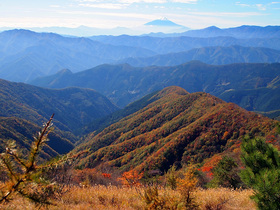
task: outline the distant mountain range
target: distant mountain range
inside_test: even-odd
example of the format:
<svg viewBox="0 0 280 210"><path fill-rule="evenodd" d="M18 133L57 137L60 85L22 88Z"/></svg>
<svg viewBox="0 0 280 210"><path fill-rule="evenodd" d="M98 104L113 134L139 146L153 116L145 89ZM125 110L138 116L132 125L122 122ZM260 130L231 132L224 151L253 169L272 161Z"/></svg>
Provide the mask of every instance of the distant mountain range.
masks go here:
<svg viewBox="0 0 280 210"><path fill-rule="evenodd" d="M263 27L257 26L252 26L244 25L242 26L233 28L229 28L221 29L215 26L212 26L204 29L194 30L190 30L183 33L177 34L180 36L201 37L205 37L203 38L210 37L216 37L221 36L234 37L239 39L260 38L279 38L280 36L280 26L267 26Z"/></svg>
<svg viewBox="0 0 280 210"><path fill-rule="evenodd" d="M84 71L73 74L69 71L60 72L54 75L34 80L31 84L51 88L61 88L74 86L78 87L91 88L96 90L110 99L119 106L123 107L132 102L154 91L163 89L168 86L179 86L191 92L196 92L201 91L209 93L226 100L228 102L234 102L243 107L251 111L261 111L266 112L280 109L280 100L279 96L280 84L280 63L269 64L265 63L257 64L242 64L216 65L208 65L197 61L193 61L188 63L176 66L166 67L151 66L149 67L133 67L127 64L117 65L103 65Z"/></svg>
<svg viewBox="0 0 280 210"><path fill-rule="evenodd" d="M56 34L48 33L37 33L25 30L17 30L7 31L0 33L0 78L12 81L21 82L31 81L37 77L47 76L55 73L63 69L69 69L74 72L85 70L104 63L114 63L127 62L132 64L141 66L152 65L175 65L184 63L192 59L197 59L210 64L223 64L239 62L279 62L280 38L277 34L278 27L265 27L258 30L253 27L247 27L243 30L236 28L236 30L247 31L249 37L254 37L263 36L266 38L251 38L243 39L231 37L213 37L207 38L180 36L181 37L165 37L165 38L146 36L98 36L87 38L64 37ZM271 32L271 36L264 35Z"/></svg>
<svg viewBox="0 0 280 210"><path fill-rule="evenodd" d="M150 57L132 57L128 58L118 61L119 64L123 63L127 63L133 66L140 67L156 65L157 66L169 66L182 64L194 60L198 60L208 64L221 65L225 64L242 63L273 63L280 62L280 51L268 48L250 47L245 47L234 45L236 46L222 47L207 47L197 48L184 52L173 53L157 55Z"/></svg>
<svg viewBox="0 0 280 210"><path fill-rule="evenodd" d="M159 170L165 173L173 164L180 167L190 161L196 163L200 163L207 158L211 158L215 155L232 154L239 155L239 149L241 141L245 135L261 135L265 136L274 133L278 122L245 110L232 103L227 103L207 93L189 93L183 89L178 87L168 87L145 99L149 103L143 108L108 127L98 134L92 133L88 135L84 142L74 149L71 153L75 153L88 149L91 151L79 162L79 167L96 167L105 163L107 167L116 167L123 171L134 169L140 171Z"/></svg>
<svg viewBox="0 0 280 210"><path fill-rule="evenodd" d="M124 34L135 35L140 35L150 33L159 33L157 32L166 33L181 33L189 30L189 28L175 23L171 21L164 17L164 18L154 20L139 26L135 26L131 28L124 27L106 28L100 28L84 26L83 25L78 27L73 28L65 27L55 27L57 26L49 27L40 27L24 28L30 30L41 33L42 32L55 33L67 36L71 36L86 37L96 35L120 35ZM12 30L15 28L3 27L0 30L1 31L8 30Z"/></svg>
<svg viewBox="0 0 280 210"><path fill-rule="evenodd" d="M68 68L75 72L83 70L100 64L114 61L131 56L139 56L156 55L152 51L137 47L115 46L98 42L84 38L69 38L50 33L37 33L25 30L13 30L0 33L0 78L7 79L7 80L24 82L38 77L55 73L61 69Z"/></svg>
<svg viewBox="0 0 280 210"><path fill-rule="evenodd" d="M254 38L279 38L280 34L280 26L265 26L245 25L237 27L227 28L219 28L215 26L211 26L206 28L200 29L194 29L190 30L187 26L183 26L176 23L164 17L160 19L153 20L142 25L131 28L122 27L110 28L97 28L85 26L80 26L75 28L63 27L41 27L25 28L25 29L33 31L40 33L55 33L67 36L71 36L86 37L104 35L109 35L117 36L125 34L134 36L145 35L157 37L175 37L184 36L205 38L223 36L239 38L243 39ZM12 30L15 28L7 27L0 27L0 31Z"/></svg>
<svg viewBox="0 0 280 210"><path fill-rule="evenodd" d="M99 36L89 37L93 40L112 45L119 46L141 47L152 51L158 54L163 54L187 51L196 48L220 46L221 47L227 47L235 45L246 47L263 47L278 50L280 50L280 37L270 38L254 38L240 39L232 37L206 37L208 38L182 36L176 37L163 37L165 38L146 36L132 36L122 35L120 36Z"/></svg>

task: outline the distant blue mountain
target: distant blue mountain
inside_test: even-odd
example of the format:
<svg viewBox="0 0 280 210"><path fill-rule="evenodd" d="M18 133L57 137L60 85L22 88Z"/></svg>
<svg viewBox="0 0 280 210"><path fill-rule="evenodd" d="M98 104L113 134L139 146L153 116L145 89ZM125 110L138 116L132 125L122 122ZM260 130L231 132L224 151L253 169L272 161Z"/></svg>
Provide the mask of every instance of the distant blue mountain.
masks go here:
<svg viewBox="0 0 280 210"><path fill-rule="evenodd" d="M188 51L181 52L156 55L151 57L133 57L122 59L116 63L127 63L133 66L137 67L154 66L152 65L161 66L169 66L182 64L194 60L198 60L208 64L219 65L225 64L240 63L273 63L280 62L280 51L268 48L250 47L245 47L234 45L235 46L223 47L219 46L209 47L195 48Z"/></svg>
<svg viewBox="0 0 280 210"><path fill-rule="evenodd" d="M12 30L0 33L0 78L12 81L23 82L34 79L39 76L44 76L56 73L58 71L65 68L70 69L75 72L94 67L94 66L114 61L131 56L135 57L142 56L151 56L156 54L152 51L137 47L121 46L115 46L98 42L87 38L75 38L65 37L52 33L37 33L27 30Z"/></svg>
<svg viewBox="0 0 280 210"><path fill-rule="evenodd" d="M182 25L179 25L171 21L166 18L164 18L160 19L154 20L143 25L154 26L168 26L172 27L174 26L179 27L177 26L182 27Z"/></svg>
<svg viewBox="0 0 280 210"><path fill-rule="evenodd" d="M190 30L182 33L176 34L176 36L182 36L199 37L204 38L213 37L224 36L228 36L236 38L248 39L249 38L279 38L280 36L280 26L267 26L263 27L259 26L254 26L242 25L244 26L229 28L221 29L215 26L208 27L203 29L194 30Z"/></svg>
<svg viewBox="0 0 280 210"><path fill-rule="evenodd" d="M127 58L149 57L153 60L146 62L158 65L162 65L158 62L165 56L155 56L158 54L166 54L173 53L173 62L169 58L163 61L168 60L169 64L180 64L182 60L188 61L187 57L213 64L221 64L237 62L279 62L278 56L280 48L280 26L274 26L261 27L257 26L244 26L228 29L220 29L214 26L201 30L186 32L177 37L153 37L148 35L144 36L130 36L126 35L118 36L96 36L87 38L75 37L66 37L51 33L37 33L26 30L13 30L0 33L0 78L12 81L24 82L33 80L37 77L51 75L62 69L69 69L74 72L85 70L104 63L114 63ZM190 54L179 54L174 57L174 53L186 52L195 48L206 48L201 50L197 49ZM148 28L179 28L181 27L153 26L146 26ZM222 47L238 46L245 47L250 47L250 49L240 48L236 48L222 49ZM171 22L167 19L163 19L159 22ZM274 50L265 49L252 49L255 48L269 48ZM206 47L218 47L215 49ZM236 38L238 36L247 38ZM139 60L136 62L143 62Z"/></svg>

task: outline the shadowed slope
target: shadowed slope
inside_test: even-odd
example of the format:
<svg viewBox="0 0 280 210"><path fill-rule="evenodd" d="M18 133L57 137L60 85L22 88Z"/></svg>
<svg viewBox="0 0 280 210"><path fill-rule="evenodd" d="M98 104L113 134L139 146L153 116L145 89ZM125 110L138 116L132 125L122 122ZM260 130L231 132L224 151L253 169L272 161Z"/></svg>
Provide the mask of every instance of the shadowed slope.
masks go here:
<svg viewBox="0 0 280 210"><path fill-rule="evenodd" d="M19 83L8 82L4 80L0 80L0 116L10 117L12 116L22 118L37 124L40 125L47 120L52 113L55 113L55 121L56 126L63 130L72 131L72 132L95 119L103 117L119 109L114 105L105 97L95 91L90 89L74 88L67 88L59 90L52 90Z"/></svg>

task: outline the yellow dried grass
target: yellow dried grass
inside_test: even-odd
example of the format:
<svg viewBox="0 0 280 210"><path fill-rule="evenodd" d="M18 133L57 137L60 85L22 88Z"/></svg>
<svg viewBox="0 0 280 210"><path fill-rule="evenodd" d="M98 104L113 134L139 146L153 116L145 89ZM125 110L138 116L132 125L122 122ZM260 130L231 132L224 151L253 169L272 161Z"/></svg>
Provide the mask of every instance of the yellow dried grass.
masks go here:
<svg viewBox="0 0 280 210"><path fill-rule="evenodd" d="M249 209L251 210L256 208L255 202L251 200L250 197L253 193L253 191L251 190L233 190L225 188L217 188L215 189L211 189L199 190L194 193L194 195L201 209L230 209L235 210L233 209L244 210Z"/></svg>
<svg viewBox="0 0 280 210"><path fill-rule="evenodd" d="M69 191L56 200L52 202L56 205L48 206L48 209L80 210L95 209L123 209L127 210L134 209L145 209L145 203L138 192L143 194L144 190L144 187L140 188L134 188L110 186L109 187L98 185L90 187L84 188L77 186L69 188ZM256 205L250 198L253 192L250 190L233 190L221 188L216 189L200 189L193 193L200 209L217 209L217 206L222 207L219 209L256 209ZM20 197L15 197L14 200L9 203L4 205L0 205L0 209L21 209L25 210L36 209L36 206L31 202ZM179 196L179 192L175 190L175 191L168 188L159 188L159 194L162 196L166 196L171 202Z"/></svg>

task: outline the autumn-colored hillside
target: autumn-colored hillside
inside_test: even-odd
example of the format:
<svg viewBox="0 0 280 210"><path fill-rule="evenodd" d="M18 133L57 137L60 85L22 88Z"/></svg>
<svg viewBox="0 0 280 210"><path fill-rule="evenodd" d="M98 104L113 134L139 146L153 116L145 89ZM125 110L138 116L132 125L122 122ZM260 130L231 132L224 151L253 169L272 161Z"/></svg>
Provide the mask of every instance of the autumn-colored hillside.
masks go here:
<svg viewBox="0 0 280 210"><path fill-rule="evenodd" d="M83 167L95 167L103 163L113 166L118 167L122 170L127 170L134 168L140 171L158 169L165 172L172 164L183 165L190 161L201 162L205 159L212 157L216 154L232 152L238 153L241 141L245 135L266 136L273 142L273 132L277 122L252 112L247 111L232 103L227 103L209 94L201 92L191 94L181 88L175 86L166 88L151 97L151 103L139 111L124 118L118 122L108 127L97 135L93 133L88 136L84 144L80 145L74 152L89 149L88 155L81 160L79 164Z"/></svg>

